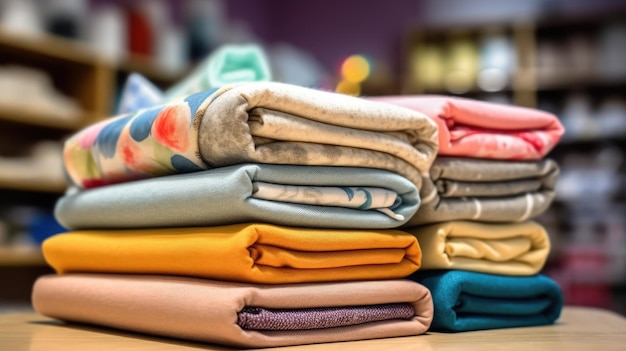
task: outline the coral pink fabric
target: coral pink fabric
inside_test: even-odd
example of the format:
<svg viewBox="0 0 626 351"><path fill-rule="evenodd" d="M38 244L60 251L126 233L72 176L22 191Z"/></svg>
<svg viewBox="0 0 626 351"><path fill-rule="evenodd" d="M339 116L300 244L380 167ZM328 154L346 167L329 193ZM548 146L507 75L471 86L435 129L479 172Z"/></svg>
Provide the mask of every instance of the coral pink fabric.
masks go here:
<svg viewBox="0 0 626 351"><path fill-rule="evenodd" d="M392 96L369 98L369 100L381 101L404 107L424 113L436 121L439 128L439 155L494 159L521 160L534 160L543 158L559 141L564 132L563 127L556 116L550 113L534 109L454 97L424 95L422 96Z"/></svg>

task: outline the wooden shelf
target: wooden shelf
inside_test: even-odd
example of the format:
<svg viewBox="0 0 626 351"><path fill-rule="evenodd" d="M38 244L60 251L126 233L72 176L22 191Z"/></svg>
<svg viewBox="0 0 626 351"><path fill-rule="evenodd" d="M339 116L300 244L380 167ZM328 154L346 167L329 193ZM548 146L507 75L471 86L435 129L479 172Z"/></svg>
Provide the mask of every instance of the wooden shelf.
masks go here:
<svg viewBox="0 0 626 351"><path fill-rule="evenodd" d="M42 192L55 194L55 193L60 195L66 191L68 185L66 184L56 183L47 181L44 179L13 179L0 175L0 188L7 189L20 190L34 192Z"/></svg>
<svg viewBox="0 0 626 351"><path fill-rule="evenodd" d="M46 263L40 249L36 247L26 246L0 246L0 266L41 266L46 264Z"/></svg>
<svg viewBox="0 0 626 351"><path fill-rule="evenodd" d="M105 62L106 60L100 56L94 48L84 43L69 40L46 34L24 34L2 30L0 33L0 46L4 47L8 47L25 52L39 54L47 57L75 63L90 65L96 62Z"/></svg>
<svg viewBox="0 0 626 351"><path fill-rule="evenodd" d="M79 128L83 125L82 121L86 120L90 120L95 117L85 112L81 113L79 117L75 119L64 119L60 114L45 108L33 104L19 103L12 104L2 103L0 106L0 120L8 121L27 125L73 131Z"/></svg>

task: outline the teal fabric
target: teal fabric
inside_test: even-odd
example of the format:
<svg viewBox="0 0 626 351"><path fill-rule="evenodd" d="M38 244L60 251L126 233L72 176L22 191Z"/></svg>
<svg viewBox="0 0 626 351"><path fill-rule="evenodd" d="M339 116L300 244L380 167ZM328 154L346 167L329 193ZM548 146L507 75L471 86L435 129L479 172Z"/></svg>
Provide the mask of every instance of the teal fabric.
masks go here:
<svg viewBox="0 0 626 351"><path fill-rule="evenodd" d="M420 202L418 189L412 182L395 173L377 169L350 167L303 166L263 164L244 164L190 173L159 177L84 190L73 188L56 203L55 212L56 219L68 229L181 227L188 226L209 226L253 222L263 222L272 224L303 227L376 229L395 228L405 223L418 209ZM382 187L396 192L401 200L392 208L395 213L404 216L405 220L397 220L377 211L328 206L295 204L251 198L254 181L291 185L354 187Z"/></svg>
<svg viewBox="0 0 626 351"><path fill-rule="evenodd" d="M418 272L409 278L426 286L432 293L434 305L434 315L431 331L449 331L454 332L552 324L559 318L563 303L562 293L558 285L552 280L544 275L526 276L503 276L467 271L444 270Z"/></svg>

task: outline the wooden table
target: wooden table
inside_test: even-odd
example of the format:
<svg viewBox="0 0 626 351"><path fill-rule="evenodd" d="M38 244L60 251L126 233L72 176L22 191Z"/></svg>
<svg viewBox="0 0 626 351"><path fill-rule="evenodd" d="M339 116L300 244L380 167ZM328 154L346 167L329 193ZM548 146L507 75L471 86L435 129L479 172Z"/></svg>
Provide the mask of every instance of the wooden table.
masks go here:
<svg viewBox="0 0 626 351"><path fill-rule="evenodd" d="M575 307L566 307L557 325L539 327L517 328L448 334L444 333L430 333L420 336L310 345L268 349L269 350L322 350L326 351L341 350L411 350L416 351L449 350L511 351L524 350L592 350L597 351L626 350L626 319L619 315L605 310ZM167 351L172 350L233 350L226 347L187 342L82 325L69 325L32 313L0 315L0 350L13 351L28 350L32 351L83 350L93 351L102 350L114 350L118 351L133 350Z"/></svg>

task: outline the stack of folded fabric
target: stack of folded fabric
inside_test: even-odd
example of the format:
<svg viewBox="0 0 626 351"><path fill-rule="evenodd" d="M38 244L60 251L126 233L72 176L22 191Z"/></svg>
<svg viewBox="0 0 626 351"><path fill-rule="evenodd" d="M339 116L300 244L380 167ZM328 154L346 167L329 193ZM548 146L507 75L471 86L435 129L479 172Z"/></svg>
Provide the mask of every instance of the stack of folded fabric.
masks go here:
<svg viewBox="0 0 626 351"><path fill-rule="evenodd" d="M428 287L433 295L435 309L432 330L460 331L546 324L553 323L559 316L562 305L561 291L555 282L539 273L547 259L550 248L549 238L544 228L532 219L546 210L553 200L558 168L555 162L544 157L560 139L563 129L556 116L537 110L458 98L435 96L399 96L372 99L402 106L425 113L436 122L439 128L439 147L438 156L420 188L421 204L419 210L405 225L405 230L412 233L417 237L423 252L422 269L411 277Z"/></svg>
<svg viewBox="0 0 626 351"><path fill-rule="evenodd" d="M433 318L432 298L427 288L416 282L404 279L421 267L421 251L415 236L395 228L407 223L420 206L419 190L437 152L437 126L427 115L393 105L272 82L236 84L202 92L90 126L67 141L64 152L66 170L75 185L58 201L55 212L59 222L72 231L52 236L42 245L46 260L59 274L40 278L33 288L33 305L41 314L67 321L82 322L171 337L243 347L264 347L414 335L427 331Z"/></svg>

